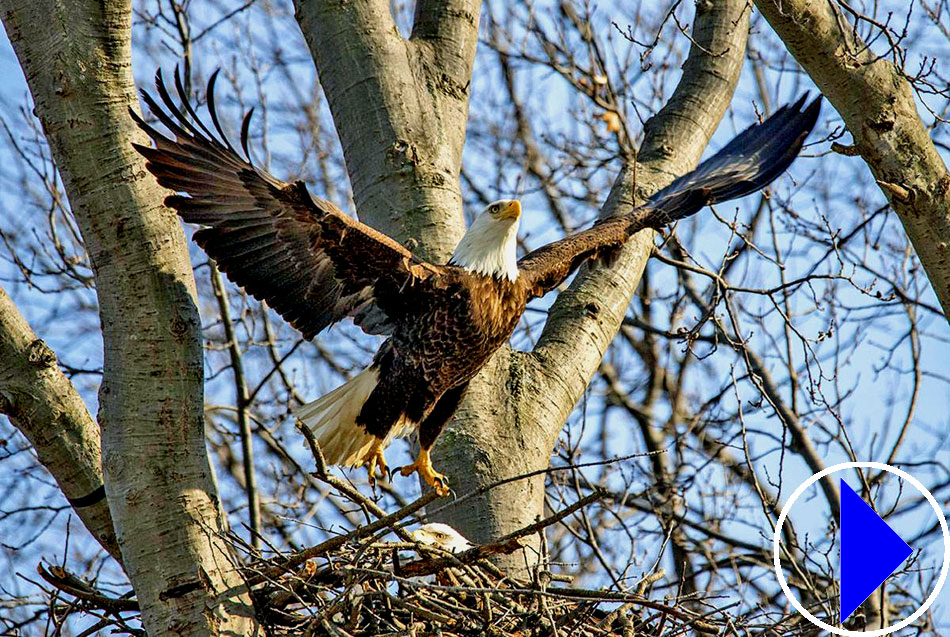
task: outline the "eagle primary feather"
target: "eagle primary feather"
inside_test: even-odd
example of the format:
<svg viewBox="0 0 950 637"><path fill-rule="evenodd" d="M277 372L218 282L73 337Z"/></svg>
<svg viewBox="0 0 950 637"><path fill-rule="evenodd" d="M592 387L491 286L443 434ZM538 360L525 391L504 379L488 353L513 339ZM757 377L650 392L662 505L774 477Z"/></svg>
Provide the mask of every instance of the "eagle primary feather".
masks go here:
<svg viewBox="0 0 950 637"><path fill-rule="evenodd" d="M161 104L145 91L142 96L154 115L173 135L167 137L130 110L135 121L153 140L154 148L136 145L160 184L181 193L165 198L184 220L202 226L193 237L230 279L273 309L309 339L334 322L351 316L366 332L390 334L377 352L371 366L340 387L296 412L298 417L313 430L329 463L369 466L371 479L377 466L386 469L382 451L393 438L418 429L421 450L415 462L402 470L404 474L415 472L443 495L448 483L431 465L429 450L462 399L469 381L513 332L529 300L552 290L585 261L614 253L635 231L668 224L697 212L707 204L737 198L765 187L792 163L818 118L819 99L804 108L805 98L784 107L763 122L749 127L694 171L676 180L630 214L603 219L590 228L540 248L516 261L516 238L521 206L517 201L494 202L478 216L445 266L422 261L391 238L347 216L330 202L312 196L302 182L285 183L252 165L246 148L250 113L243 119L241 135L243 157L231 146L221 128L214 104L214 74L208 86L208 107L214 130L209 129L191 108L176 71L175 86L184 107L173 101L159 72L156 85Z"/></svg>

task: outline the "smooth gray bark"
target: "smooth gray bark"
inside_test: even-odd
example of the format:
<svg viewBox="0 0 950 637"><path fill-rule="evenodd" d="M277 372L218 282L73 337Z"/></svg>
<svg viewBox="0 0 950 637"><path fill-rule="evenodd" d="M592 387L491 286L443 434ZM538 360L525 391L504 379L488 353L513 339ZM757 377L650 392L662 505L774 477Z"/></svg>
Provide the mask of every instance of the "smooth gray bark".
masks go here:
<svg viewBox="0 0 950 637"><path fill-rule="evenodd" d="M147 142L128 116L127 108L138 104L131 72L131 0L90 1L2 0L2 20L27 79L39 118L58 168L94 270L104 345L104 376L99 395L103 468L107 497L123 559L150 634L207 635L220 633L253 634L257 628L248 596L240 591L241 578L232 562L218 514L218 503L204 443L202 353L194 281L178 216L161 205L165 193L145 170L144 159L131 148L131 141Z"/></svg>

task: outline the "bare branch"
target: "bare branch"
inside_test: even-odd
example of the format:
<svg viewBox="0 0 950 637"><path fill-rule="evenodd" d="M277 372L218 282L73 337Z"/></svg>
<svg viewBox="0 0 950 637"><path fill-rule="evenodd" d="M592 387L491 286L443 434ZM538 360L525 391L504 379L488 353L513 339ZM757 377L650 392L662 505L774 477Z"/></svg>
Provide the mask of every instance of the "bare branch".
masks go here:
<svg viewBox="0 0 950 637"><path fill-rule="evenodd" d="M121 557L105 495L101 465L99 429L73 385L58 367L55 354L32 330L4 290L0 286L0 359L5 363L0 369L0 409L30 442L41 463L52 474L63 493L91 533L108 552L121 563Z"/></svg>

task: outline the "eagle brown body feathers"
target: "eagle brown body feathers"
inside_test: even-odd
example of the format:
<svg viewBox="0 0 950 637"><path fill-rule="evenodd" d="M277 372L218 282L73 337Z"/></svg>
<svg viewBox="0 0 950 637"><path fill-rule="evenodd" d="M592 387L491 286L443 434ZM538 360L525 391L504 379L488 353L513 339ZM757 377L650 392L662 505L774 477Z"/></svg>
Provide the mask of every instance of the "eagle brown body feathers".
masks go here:
<svg viewBox="0 0 950 637"><path fill-rule="evenodd" d="M403 294L402 301L409 308L395 326L394 333L380 348L373 362L380 372L380 381L357 418L357 422L377 437L384 437L394 422L403 414L412 422L419 423L420 443L428 449L453 413L468 383L495 352L510 338L527 303L525 286L502 278L470 274L458 267L446 266L437 282L417 292L410 290ZM439 400L448 401L431 419L427 419Z"/></svg>

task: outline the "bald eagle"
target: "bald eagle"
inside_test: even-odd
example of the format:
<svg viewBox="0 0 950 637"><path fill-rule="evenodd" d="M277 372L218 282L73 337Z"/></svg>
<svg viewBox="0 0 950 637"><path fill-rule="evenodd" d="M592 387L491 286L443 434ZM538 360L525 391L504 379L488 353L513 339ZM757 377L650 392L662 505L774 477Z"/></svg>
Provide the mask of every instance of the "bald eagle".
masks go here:
<svg viewBox="0 0 950 637"><path fill-rule="evenodd" d="M410 532L410 536L418 542L425 545L434 546L453 553L462 553L474 547L472 543L451 526L443 523L427 523Z"/></svg>
<svg viewBox="0 0 950 637"><path fill-rule="evenodd" d="M448 481L431 466L430 449L461 401L472 378L512 334L529 301L550 292L586 261L608 259L638 230L661 227L693 214L707 205L744 196L765 187L791 164L817 120L820 98L803 108L807 95L743 132L692 172L677 179L631 213L602 219L587 229L516 258L516 242L521 206L517 200L496 201L487 206L474 220L447 263L437 264L420 259L393 239L348 216L329 201L312 196L302 181L284 182L253 165L248 150L249 113L244 117L241 133L243 156L229 143L215 111L213 74L206 93L213 130L194 112L176 72L175 83L182 107L171 97L159 71L155 84L163 106L146 91L142 95L150 110L174 137L167 137L130 110L133 119L152 139L155 147L135 146L160 184L178 193L164 199L186 222L201 225L193 237L229 279L275 310L308 340L333 323L350 317L368 333L388 335L368 367L338 388L296 411L296 417L312 430L328 463L346 466L367 465L371 481L377 470L387 471L383 450L392 440L418 430L420 452L413 463L401 469L403 476L415 472L441 495L448 493Z"/></svg>

